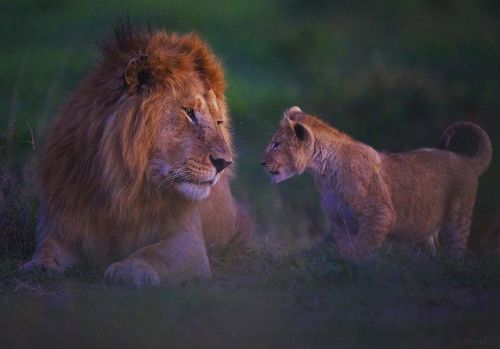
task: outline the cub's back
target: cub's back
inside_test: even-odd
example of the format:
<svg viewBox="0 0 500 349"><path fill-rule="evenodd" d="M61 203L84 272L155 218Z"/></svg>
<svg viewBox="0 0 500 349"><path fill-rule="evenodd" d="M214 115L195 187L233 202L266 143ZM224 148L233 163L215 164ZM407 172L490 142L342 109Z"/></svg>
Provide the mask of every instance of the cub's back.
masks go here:
<svg viewBox="0 0 500 349"><path fill-rule="evenodd" d="M477 174L469 163L468 158L453 152L445 150L430 148L422 148L411 151L399 153L381 153L382 165L386 175L390 177L395 181L405 176L409 182L413 181L417 184L422 184L427 181L433 181L436 185L441 184L445 186L463 185L465 180L469 185L471 180L477 183Z"/></svg>
<svg viewBox="0 0 500 349"><path fill-rule="evenodd" d="M477 174L467 162L467 158L446 150L424 148L408 152L400 153L381 153L382 165L382 175L390 190L393 205L397 213L400 229L408 229L414 226L424 230L431 230L439 226L444 219L451 202L466 191L475 193L477 186Z"/></svg>

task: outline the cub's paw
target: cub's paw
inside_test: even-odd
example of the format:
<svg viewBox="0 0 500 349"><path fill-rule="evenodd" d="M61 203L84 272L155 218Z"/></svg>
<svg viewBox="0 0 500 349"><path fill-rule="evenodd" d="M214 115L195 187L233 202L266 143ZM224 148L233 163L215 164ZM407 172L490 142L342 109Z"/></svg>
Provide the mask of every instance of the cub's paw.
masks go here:
<svg viewBox="0 0 500 349"><path fill-rule="evenodd" d="M373 256L372 253L364 249L358 248L354 246L350 245L352 246L339 246L337 251L341 259L342 259L351 263L358 263L365 262L371 258Z"/></svg>
<svg viewBox="0 0 500 349"><path fill-rule="evenodd" d="M160 278L156 271L148 264L144 262L132 259L129 259L111 264L107 269L104 276L106 283L112 285L119 285L142 289L144 288L149 289L161 286L160 285Z"/></svg>

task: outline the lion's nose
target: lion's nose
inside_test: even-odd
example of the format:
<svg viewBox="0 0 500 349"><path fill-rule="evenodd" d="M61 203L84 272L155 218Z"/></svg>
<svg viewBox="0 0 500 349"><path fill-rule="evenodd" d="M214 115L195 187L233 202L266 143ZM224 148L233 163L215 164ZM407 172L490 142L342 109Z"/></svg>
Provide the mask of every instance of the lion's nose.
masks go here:
<svg viewBox="0 0 500 349"><path fill-rule="evenodd" d="M217 173L219 173L226 168L233 162L231 161L227 161L226 159L220 158L215 158L215 159L211 156L210 155L210 160L215 168Z"/></svg>

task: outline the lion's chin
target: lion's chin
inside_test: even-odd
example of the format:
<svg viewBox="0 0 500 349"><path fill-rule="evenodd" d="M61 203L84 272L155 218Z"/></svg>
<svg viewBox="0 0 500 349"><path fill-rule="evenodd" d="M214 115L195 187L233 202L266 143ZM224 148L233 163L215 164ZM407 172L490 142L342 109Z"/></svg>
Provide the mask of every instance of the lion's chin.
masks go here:
<svg viewBox="0 0 500 349"><path fill-rule="evenodd" d="M188 182L184 182L176 185L176 189L188 199L194 201L199 201L205 199L210 194L211 186L208 184L199 184Z"/></svg>

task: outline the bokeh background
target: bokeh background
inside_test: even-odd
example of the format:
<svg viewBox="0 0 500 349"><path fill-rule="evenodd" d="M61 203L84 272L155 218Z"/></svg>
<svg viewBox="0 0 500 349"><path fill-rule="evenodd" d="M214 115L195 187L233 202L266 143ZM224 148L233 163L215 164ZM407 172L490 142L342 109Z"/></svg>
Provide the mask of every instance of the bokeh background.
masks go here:
<svg viewBox="0 0 500 349"><path fill-rule="evenodd" d="M467 120L479 123L490 135L495 149L499 149L500 113L500 2L492 0L465 1L409 0L334 1L260 0L224 1L158 0L129 1L3 0L0 7L0 128L2 135L2 171L29 195L36 156L43 144L44 129L57 112L58 106L68 97L99 55L97 42L110 35L112 26L118 18L128 15L135 22L179 32L198 31L223 61L228 82L227 96L233 118L238 158L238 169L234 187L236 194L252 210L257 223L259 238L267 242L303 246L319 239L327 230L311 178L306 175L279 185L271 185L259 164L260 154L277 126L283 110L293 104L324 118L342 130L380 150L403 151L422 146L436 146L442 131L454 121ZM473 225L472 248L493 249L499 244L500 208L498 204L499 164L496 154L492 164L481 180ZM458 150L472 151L474 144L465 137L456 144Z"/></svg>

